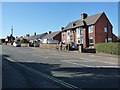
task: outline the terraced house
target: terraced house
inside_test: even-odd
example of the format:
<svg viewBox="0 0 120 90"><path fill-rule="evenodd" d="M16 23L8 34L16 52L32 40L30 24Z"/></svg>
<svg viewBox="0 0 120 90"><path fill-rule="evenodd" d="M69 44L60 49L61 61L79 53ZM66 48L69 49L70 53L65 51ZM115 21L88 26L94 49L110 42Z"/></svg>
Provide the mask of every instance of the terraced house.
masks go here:
<svg viewBox="0 0 120 90"><path fill-rule="evenodd" d="M68 43L73 42L75 44L83 44L83 47L86 48L92 47L94 48L96 44L96 43L105 42L112 42L117 40L117 37L112 33L112 29L113 27L111 23L104 12L96 14L95 15L89 16L85 13L81 14L81 19L68 23L68 25L64 28L62 28L62 34L61 32L62 38L62 42L66 44L70 44Z"/></svg>

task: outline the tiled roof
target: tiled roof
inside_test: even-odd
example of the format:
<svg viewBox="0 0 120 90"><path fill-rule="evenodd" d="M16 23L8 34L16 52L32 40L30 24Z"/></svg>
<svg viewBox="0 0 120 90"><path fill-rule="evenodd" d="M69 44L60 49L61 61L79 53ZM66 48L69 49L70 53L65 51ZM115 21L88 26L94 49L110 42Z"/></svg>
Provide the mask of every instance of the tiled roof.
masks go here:
<svg viewBox="0 0 120 90"><path fill-rule="evenodd" d="M51 39L56 36L56 35L60 33L60 31L55 31L57 32L53 32L49 34L48 34L44 37L41 39Z"/></svg>
<svg viewBox="0 0 120 90"><path fill-rule="evenodd" d="M86 25L89 25L87 26L95 24L100 17L103 13L98 13L100 14L94 14L96 15L89 16L83 20L86 22ZM84 24L82 19L80 19L69 23L63 30L65 30L69 29L81 26L85 25ZM75 26L73 27L73 24L75 24Z"/></svg>
<svg viewBox="0 0 120 90"><path fill-rule="evenodd" d="M32 40L41 39L48 34L46 33L41 34L33 35L27 38L28 40Z"/></svg>

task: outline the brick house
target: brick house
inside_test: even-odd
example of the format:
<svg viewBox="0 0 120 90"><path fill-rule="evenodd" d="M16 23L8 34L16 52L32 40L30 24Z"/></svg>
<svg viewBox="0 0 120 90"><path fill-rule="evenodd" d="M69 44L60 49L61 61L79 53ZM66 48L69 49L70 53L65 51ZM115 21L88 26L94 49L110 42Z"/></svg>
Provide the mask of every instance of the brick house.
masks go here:
<svg viewBox="0 0 120 90"><path fill-rule="evenodd" d="M61 32L62 41L63 43L68 44L71 42L73 42L75 44L83 44L84 49L85 48L92 47L94 48L96 43L109 42L115 41L117 40L116 36L112 33L112 29L113 27L109 20L104 12L96 14L95 15L89 16L85 13L81 14L81 19L68 23L68 25L64 28L62 28L62 34Z"/></svg>

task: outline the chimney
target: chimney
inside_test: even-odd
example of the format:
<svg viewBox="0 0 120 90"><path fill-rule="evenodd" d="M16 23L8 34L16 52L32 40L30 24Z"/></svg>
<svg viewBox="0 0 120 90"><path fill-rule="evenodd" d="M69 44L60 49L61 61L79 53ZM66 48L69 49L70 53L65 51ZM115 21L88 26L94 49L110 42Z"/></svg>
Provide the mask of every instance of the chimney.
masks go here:
<svg viewBox="0 0 120 90"><path fill-rule="evenodd" d="M84 14L81 14L81 18L83 21L86 17L87 18L88 15L86 13L82 13Z"/></svg>
<svg viewBox="0 0 120 90"><path fill-rule="evenodd" d="M27 37L31 36L29 35L31 34L26 34Z"/></svg>
<svg viewBox="0 0 120 90"><path fill-rule="evenodd" d="M65 29L63 28L65 27L61 27L61 30Z"/></svg>
<svg viewBox="0 0 120 90"><path fill-rule="evenodd" d="M36 32L33 34L36 35Z"/></svg>
<svg viewBox="0 0 120 90"><path fill-rule="evenodd" d="M53 32L51 31L49 31L49 34Z"/></svg>

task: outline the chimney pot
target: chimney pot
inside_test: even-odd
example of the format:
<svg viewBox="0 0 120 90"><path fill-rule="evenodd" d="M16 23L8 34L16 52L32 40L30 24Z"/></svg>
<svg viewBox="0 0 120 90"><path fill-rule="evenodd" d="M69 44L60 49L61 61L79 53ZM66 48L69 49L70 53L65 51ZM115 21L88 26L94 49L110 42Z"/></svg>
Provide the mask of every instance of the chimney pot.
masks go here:
<svg viewBox="0 0 120 90"><path fill-rule="evenodd" d="M33 34L36 35L36 32Z"/></svg>
<svg viewBox="0 0 120 90"><path fill-rule="evenodd" d="M61 30L65 29L63 28L65 27L61 27Z"/></svg>
<svg viewBox="0 0 120 90"><path fill-rule="evenodd" d="M81 18L83 21L86 17L87 18L88 15L86 13L82 13L84 14L81 14Z"/></svg>
<svg viewBox="0 0 120 90"><path fill-rule="evenodd" d="M49 34L53 32L51 31L49 31Z"/></svg>

